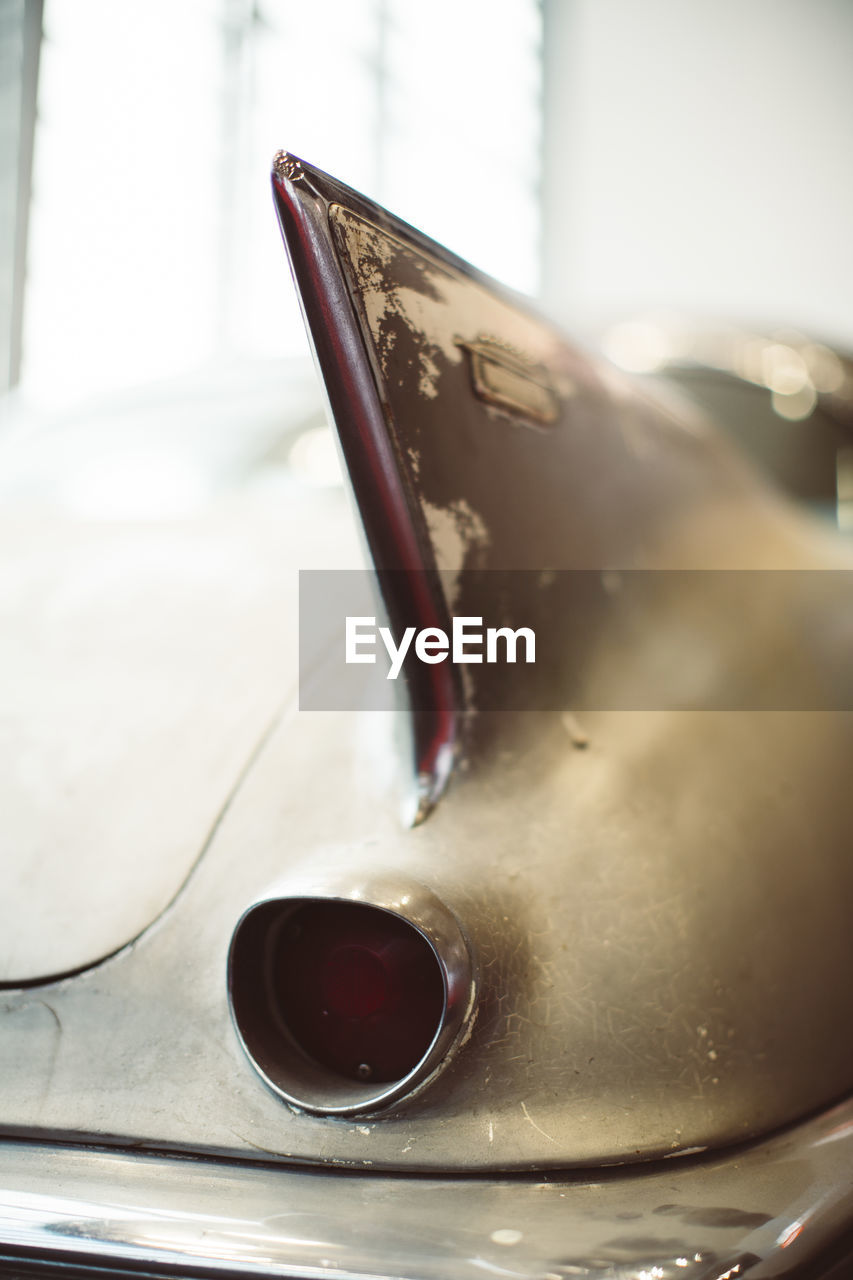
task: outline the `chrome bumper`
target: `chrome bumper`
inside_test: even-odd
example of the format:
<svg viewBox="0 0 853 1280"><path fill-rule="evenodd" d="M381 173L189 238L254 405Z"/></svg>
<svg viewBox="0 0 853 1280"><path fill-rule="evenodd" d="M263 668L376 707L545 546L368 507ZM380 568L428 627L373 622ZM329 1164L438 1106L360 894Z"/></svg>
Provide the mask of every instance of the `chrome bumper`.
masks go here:
<svg viewBox="0 0 853 1280"><path fill-rule="evenodd" d="M276 1276L352 1280L380 1277L402 1280L483 1280L483 1275L551 1280L588 1276L640 1280L841 1275L853 1225L853 1102L848 1102L768 1140L722 1154L685 1156L648 1165L550 1175L478 1176L391 1175L89 1148L8 1139L0 1144L0 1274L28 1274L57 1266L67 1274L221 1275Z"/></svg>

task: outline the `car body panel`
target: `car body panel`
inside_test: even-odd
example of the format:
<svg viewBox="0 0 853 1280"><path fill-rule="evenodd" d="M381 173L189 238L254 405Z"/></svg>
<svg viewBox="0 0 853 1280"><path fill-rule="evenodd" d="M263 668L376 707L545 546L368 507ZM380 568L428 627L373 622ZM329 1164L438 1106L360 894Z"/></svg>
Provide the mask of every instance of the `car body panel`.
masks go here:
<svg viewBox="0 0 853 1280"><path fill-rule="evenodd" d="M131 944L85 974L4 996L3 1009L4 1130L130 1144L390 1170L498 1171L623 1163L735 1142L773 1130L839 1098L850 1087L851 1027L837 975L850 972L853 814L846 803L851 713L816 710L591 709L582 713L583 740L559 712L497 714L457 720L453 781L440 800L431 778L429 817L407 829L398 818L392 713L299 712L295 693L295 600L271 576L245 582L272 611L269 624L283 665L277 689L294 689L290 702L270 690L268 718L218 816L203 858L170 909ZM230 936L247 907L258 900L322 895L370 903L371 885L390 875L435 894L459 923L478 973L479 996L454 1051L416 1092L356 1118L316 1116L282 1104L254 1070L229 1019L225 985ZM594 550L629 548L638 511L589 499L580 463L603 448L635 486L651 527L673 526L658 558L690 566L703 547L703 564L836 567L851 563L849 550L771 494L704 427L699 436L591 369L582 436L558 444L576 457L561 485L576 496L564 504L569 522L588 521ZM352 527L327 509L313 542L284 511L274 524L229 504L227 521L262 541L264 561L333 566L353 543ZM776 618L765 610L736 635L753 665L763 669ZM482 424L490 434L480 462L486 467L503 424L478 404L463 414L462 436ZM626 446L627 422L644 424L656 462ZM460 288L469 275L477 308L488 304L485 280L459 269ZM512 422L522 452L549 438ZM645 635L651 649L660 644L666 612L651 617ZM363 381L375 366L363 349L350 351ZM414 524L412 548L427 555ZM714 643L731 620L715 621ZM511 304L497 289L497 313ZM367 202L351 197L359 218Z"/></svg>
<svg viewBox="0 0 853 1280"><path fill-rule="evenodd" d="M9 521L0 571L0 659L12 677L4 686L0 764L4 889L0 902L0 983L10 986L41 981L97 963L143 932L175 896L199 856L215 821L294 675L284 656L292 638L275 598L286 589L281 562L261 553L245 527L110 525L57 517L35 523Z"/></svg>
<svg viewBox="0 0 853 1280"><path fill-rule="evenodd" d="M352 1277L494 1274L545 1278L782 1275L842 1250L849 1217L853 1031L846 978L853 967L853 813L848 802L853 709L814 698L815 686L845 688L851 548L769 489L702 417L652 398L565 341L518 300L376 206L292 157L278 157L273 178L276 200L382 598L393 624L411 611L425 625L470 607L468 569L528 573L592 573L615 610L597 615L578 677L586 702L542 710L481 710L478 684L447 672L408 681L409 710L392 712L299 709L295 569L344 569L357 562L357 531L338 499L324 505L313 524L302 508L256 509L250 496L213 505L198 531L219 552L198 590L228 616L208 667L193 672L193 698L222 694L213 667L225 662L248 711L222 774L204 772L216 802L170 882L168 907L146 906L147 925L122 923L115 950L79 972L5 989L0 1005L1 1261L139 1269ZM436 899L470 960L469 1002L441 1060L378 1103L335 1115L284 1102L233 1023L227 996L233 931L256 904L317 899L379 907L420 928L419 904ZM679 632L679 609L714 572L754 575L742 615L707 610L701 697L638 708L596 695L658 653L690 667L696 634ZM612 642L611 620L634 608L622 576L647 571L667 575L628 651ZM178 527L152 535L167 590L187 532ZM714 703L732 661L765 700ZM340 662L341 629L333 625L308 665L319 682ZM843 589L815 600L806 585L831 571ZM172 762L177 745L162 722L158 739ZM557 661L544 672L558 683L567 672ZM110 600L93 599L92 628Z"/></svg>

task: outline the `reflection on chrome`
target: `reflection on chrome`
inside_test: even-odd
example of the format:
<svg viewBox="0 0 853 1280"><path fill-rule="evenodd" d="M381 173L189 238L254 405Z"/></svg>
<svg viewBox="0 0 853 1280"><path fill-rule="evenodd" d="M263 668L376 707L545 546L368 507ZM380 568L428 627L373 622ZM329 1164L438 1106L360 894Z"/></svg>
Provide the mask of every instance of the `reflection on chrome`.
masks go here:
<svg viewBox="0 0 853 1280"><path fill-rule="evenodd" d="M473 1280L486 1274L543 1280L607 1274L630 1280L740 1276L752 1271L788 1276L836 1240L853 1208L849 1171L853 1157L853 1100L766 1141L680 1166L677 1183L663 1163L595 1171L593 1182L581 1170L540 1178L451 1178L370 1174L135 1153L131 1155L12 1141L0 1143L0 1226L5 1243L0 1259L36 1257L48 1249L82 1265L149 1264L172 1267L202 1262L211 1272L353 1278L394 1275L402 1280ZM40 1192L49 1165L54 1192Z"/></svg>

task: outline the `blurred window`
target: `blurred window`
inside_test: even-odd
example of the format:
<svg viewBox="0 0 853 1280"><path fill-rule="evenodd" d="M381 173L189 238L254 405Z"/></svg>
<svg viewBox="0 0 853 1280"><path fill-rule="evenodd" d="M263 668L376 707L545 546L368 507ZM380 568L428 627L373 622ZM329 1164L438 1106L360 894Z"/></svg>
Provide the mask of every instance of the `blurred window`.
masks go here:
<svg viewBox="0 0 853 1280"><path fill-rule="evenodd" d="M537 286L540 101L540 14L538 0L503 0L498 12L487 0L435 0L429 7L398 0L139 0L45 0L20 382L28 403L64 404L206 368L224 360L301 354L307 349L271 207L266 176L274 150L285 147L373 197L513 286L532 291Z"/></svg>

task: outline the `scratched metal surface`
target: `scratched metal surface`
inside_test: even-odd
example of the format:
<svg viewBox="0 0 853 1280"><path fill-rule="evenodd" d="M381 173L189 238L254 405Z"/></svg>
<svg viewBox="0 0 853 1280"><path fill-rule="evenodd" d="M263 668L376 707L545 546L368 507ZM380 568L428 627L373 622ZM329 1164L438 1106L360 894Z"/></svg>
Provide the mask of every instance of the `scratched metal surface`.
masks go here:
<svg viewBox="0 0 853 1280"><path fill-rule="evenodd" d="M815 1262L838 1260L850 1214L851 1109L848 1105L777 1138L726 1157L629 1170L596 1172L592 1178L558 1174L549 1179L398 1177L274 1169L269 1166L109 1153L0 1142L0 1265L49 1254L69 1265L145 1266L162 1275L200 1265L206 1273L348 1277L393 1276L408 1280L471 1280L484 1274L542 1280L604 1275L614 1280L722 1280L825 1273Z"/></svg>
<svg viewBox="0 0 853 1280"><path fill-rule="evenodd" d="M380 1169L507 1170L621 1162L724 1145L793 1120L851 1090L853 1035L844 976L853 968L849 715L685 712L598 712L577 721L547 714L477 719L452 785L424 824L408 831L399 824L387 717L299 713L294 702L282 715L222 813L206 853L171 908L130 946L76 978L2 996L0 1058L5 1132L45 1133ZM553 522L562 511L584 554L635 564L692 565L712 547L714 565L776 567L845 565L845 553L761 489L706 429L637 402L535 322L473 279L468 341L506 332L509 347L534 346L533 365L553 364L549 388L562 405L561 470L553 476L537 454L559 425L530 428L478 403L436 420L432 374L471 397L466 347L425 352L416 328L438 292L456 293L468 278L430 252L391 306L375 312L376 349L361 352L380 379L383 324L404 312L412 329L415 406L394 448L406 443L404 481L418 538L445 569L489 553L493 564L574 563ZM480 997L467 1040L425 1090L382 1115L356 1122L294 1113L263 1086L238 1044L226 1010L225 971L230 934L247 905L259 897L332 876L358 886L390 873L436 892L461 923L479 969ZM301 175L298 195L334 264L337 251L325 204ZM517 501L501 455L472 448L482 426L507 445L514 475L529 477ZM452 466L426 457L431 422ZM744 632L757 661L767 637ZM492 503L484 468L493 470L501 501ZM386 239L404 234L377 211ZM499 521L500 510L512 513L519 539ZM452 486L465 473L471 484L457 494Z"/></svg>
<svg viewBox="0 0 853 1280"><path fill-rule="evenodd" d="M263 748L185 889L158 923L117 956L73 979L3 996L0 1054L5 1132L44 1132L379 1168L476 1169L555 1167L652 1156L727 1142L765 1129L823 1103L848 1084L848 1025L839 1010L836 977L849 963L845 880L816 854L836 832L835 808L846 781L845 756L826 762L823 717L799 717L797 735L780 731L771 771L766 767L766 732L753 716L599 716L585 724L590 744L580 751L557 717L528 717L527 733L495 744L499 768L466 772L423 826L403 831L396 817L393 788L380 786L381 726L369 717L300 714L292 707ZM480 1001L470 1038L425 1092L384 1116L348 1122L294 1113L265 1088L241 1051L227 1012L225 969L230 933L246 905L260 894L336 874L358 884L389 871L434 890L462 922L480 969ZM753 786L732 797L728 760L753 759ZM805 860L799 797L803 788L819 800ZM697 776L714 815L697 837L693 812ZM744 873L743 832L752 831L750 875ZM764 801L758 840L755 793Z"/></svg>

